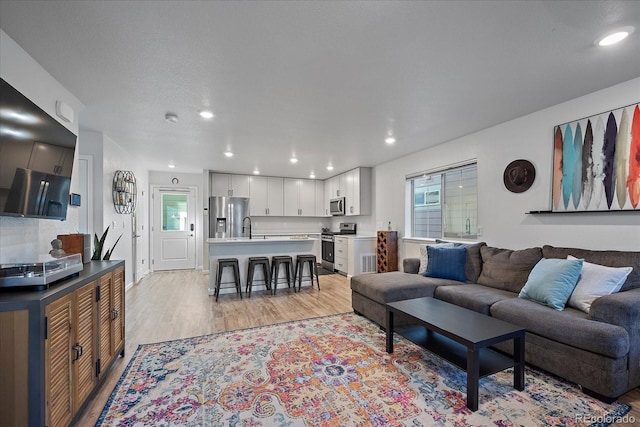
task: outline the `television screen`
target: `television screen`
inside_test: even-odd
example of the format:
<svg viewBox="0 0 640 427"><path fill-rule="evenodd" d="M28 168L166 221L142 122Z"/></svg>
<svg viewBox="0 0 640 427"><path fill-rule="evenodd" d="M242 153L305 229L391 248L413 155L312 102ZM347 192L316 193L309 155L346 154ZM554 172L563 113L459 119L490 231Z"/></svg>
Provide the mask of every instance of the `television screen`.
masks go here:
<svg viewBox="0 0 640 427"><path fill-rule="evenodd" d="M0 78L0 215L54 219L65 220L69 201L70 183L76 143L76 136L64 126L28 99L4 80Z"/></svg>

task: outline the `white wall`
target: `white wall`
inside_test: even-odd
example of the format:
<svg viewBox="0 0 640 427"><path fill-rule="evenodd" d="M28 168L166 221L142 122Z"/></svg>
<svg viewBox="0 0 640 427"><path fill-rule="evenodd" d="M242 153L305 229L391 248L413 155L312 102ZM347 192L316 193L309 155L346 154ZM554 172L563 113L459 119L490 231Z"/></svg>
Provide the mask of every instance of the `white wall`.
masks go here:
<svg viewBox="0 0 640 427"><path fill-rule="evenodd" d="M78 114L84 106L81 102L61 85L15 42L4 31L0 30L0 76L19 91L75 134L78 135ZM77 233L78 223L78 208L69 206L66 221L32 219L26 218L0 217L0 260L8 262L33 261L39 254L47 254L51 248L50 242L59 234ZM66 123L58 119L55 113L55 104L58 100L63 101L69 105L74 111L76 119L73 123ZM78 177L74 175L71 182L71 192L78 192ZM77 170L78 152L77 147L73 170Z"/></svg>
<svg viewBox="0 0 640 427"><path fill-rule="evenodd" d="M638 102L640 98L640 77L632 80L540 111L377 166L375 176L376 191L375 214L377 224L392 221L403 236L408 223L405 219L405 175L475 158L478 162L478 214L483 233L479 240L486 241L489 245L516 249L547 244L562 246L598 249L640 250L640 221L638 213L609 213L526 215L529 210L550 210L554 126ZM520 158L530 160L536 166L536 180L528 191L519 194L511 193L504 188L502 175L505 168L511 161ZM416 248L410 243L405 242L400 245L400 257L415 256Z"/></svg>
<svg viewBox="0 0 640 427"><path fill-rule="evenodd" d="M149 171L141 167L143 163L140 159L135 158L120 145L114 141L107 135L103 135L102 182L102 228L99 223L93 223L99 237L107 226L110 226L104 249L105 251L113 245L118 237L122 234L122 238L118 243L110 259L125 259L125 282L128 286L133 283L133 269L145 275L148 270L149 251L148 246L148 218L146 214L148 210L148 197L146 191L148 187L149 177ZM141 213L138 217L138 233L143 235L138 240L138 249L140 263L135 262L132 257L132 240L131 215L117 213L113 205L112 186L114 174L119 170L132 171L136 178L138 195L136 212ZM145 195L141 195L144 190Z"/></svg>

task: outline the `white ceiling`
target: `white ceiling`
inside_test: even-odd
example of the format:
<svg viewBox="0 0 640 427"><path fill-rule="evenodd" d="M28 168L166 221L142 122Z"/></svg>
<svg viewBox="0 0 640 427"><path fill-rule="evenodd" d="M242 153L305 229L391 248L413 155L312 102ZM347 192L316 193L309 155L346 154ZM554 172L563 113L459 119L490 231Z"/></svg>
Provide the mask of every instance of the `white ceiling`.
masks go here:
<svg viewBox="0 0 640 427"><path fill-rule="evenodd" d="M265 175L307 177L312 169L322 179L357 166L372 166L640 76L640 28L620 45L607 49L594 47L593 40L612 29L628 25L640 26L640 1L364 1L323 2L103 1L0 1L0 27L87 107L79 114L80 128L101 131L146 162L148 169L166 171L170 161L177 165L176 171L199 172L204 169L250 174L256 166ZM206 122L196 113L208 105L218 117ZM167 111L180 115L179 123L171 124L163 119ZM388 131L398 140L392 147L383 143ZM230 159L221 155L228 148L236 154ZM295 166L288 162L293 154L300 160ZM324 169L329 162L336 167L332 173Z"/></svg>

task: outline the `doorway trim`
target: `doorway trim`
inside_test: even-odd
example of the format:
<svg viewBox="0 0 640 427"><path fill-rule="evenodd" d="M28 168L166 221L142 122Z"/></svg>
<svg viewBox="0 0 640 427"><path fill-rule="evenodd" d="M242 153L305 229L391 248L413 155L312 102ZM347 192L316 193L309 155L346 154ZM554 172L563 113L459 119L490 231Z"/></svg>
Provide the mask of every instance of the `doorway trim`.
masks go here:
<svg viewBox="0 0 640 427"><path fill-rule="evenodd" d="M195 186L180 186L180 187L161 185L150 185L149 203L149 222L150 226L149 233L149 253L150 257L149 268L150 272L156 271L154 262L157 257L155 251L154 237L155 233L155 199L154 199L156 192L164 191L169 192L189 192L194 198L194 224L196 224L194 235L194 265L190 268L197 269L199 254L201 249L197 243L198 242L198 238L201 233L200 227L197 226L198 204L198 188Z"/></svg>

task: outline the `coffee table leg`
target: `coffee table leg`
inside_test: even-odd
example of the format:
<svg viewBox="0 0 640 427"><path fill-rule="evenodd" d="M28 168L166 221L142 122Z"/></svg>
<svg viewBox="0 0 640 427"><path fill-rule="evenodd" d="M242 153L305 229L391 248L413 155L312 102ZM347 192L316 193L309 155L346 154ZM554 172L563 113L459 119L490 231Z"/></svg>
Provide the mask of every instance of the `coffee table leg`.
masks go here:
<svg viewBox="0 0 640 427"><path fill-rule="evenodd" d="M523 333L522 336L514 339L514 388L520 391L524 390L525 386L525 336Z"/></svg>
<svg viewBox="0 0 640 427"><path fill-rule="evenodd" d="M393 312L387 308L386 313L386 349L387 353L393 353L393 327L394 329L393 320Z"/></svg>
<svg viewBox="0 0 640 427"><path fill-rule="evenodd" d="M480 351L469 348L467 352L467 408L475 412L478 408L478 398L479 380L480 360L479 355Z"/></svg>

